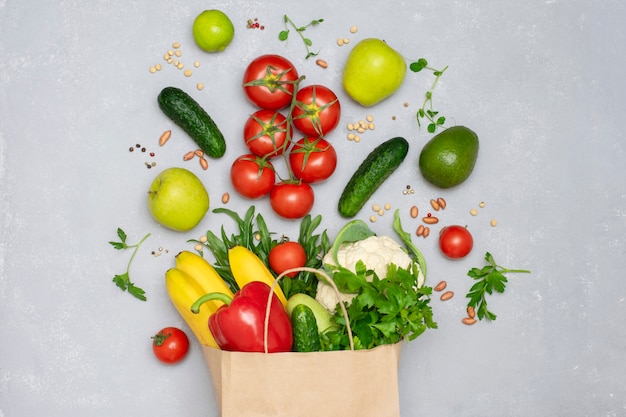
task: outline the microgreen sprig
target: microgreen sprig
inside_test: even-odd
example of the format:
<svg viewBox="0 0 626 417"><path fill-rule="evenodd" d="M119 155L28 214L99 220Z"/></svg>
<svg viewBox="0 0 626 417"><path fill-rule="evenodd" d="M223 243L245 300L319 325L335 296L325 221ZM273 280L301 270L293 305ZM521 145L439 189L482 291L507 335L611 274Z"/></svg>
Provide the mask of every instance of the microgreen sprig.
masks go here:
<svg viewBox="0 0 626 417"><path fill-rule="evenodd" d="M122 291L127 291L139 300L146 301L145 291L142 289L134 285L130 280L130 274L129 276L130 267L137 252L142 243L150 236L150 233L146 234L137 244L132 245L126 244L127 237L126 233L120 228L117 229L117 234L120 240L119 242L113 241L108 242L117 250L134 249L127 266L126 270L124 274L114 276L113 281Z"/></svg>
<svg viewBox="0 0 626 417"><path fill-rule="evenodd" d="M312 45L312 40L304 36L303 32L308 28L312 26L318 25L324 21L323 19L318 19L310 21L307 25L303 26L298 26L286 15L284 15L284 19L285 30L283 30L279 33L278 37L280 41L287 41L290 32L289 27L290 25L298 34L302 40L306 48L307 54L305 59L318 55L319 51L317 52L313 52L309 49Z"/></svg>
<svg viewBox="0 0 626 417"><path fill-rule="evenodd" d="M477 268L473 268L466 274L477 281L471 288L469 292L466 296L469 300L468 305L476 309L476 314L479 320L485 318L488 320L496 320L496 314L488 310L486 296L487 294L492 295L493 291L503 293L506 287L507 279L504 275L506 273L530 273L530 270L508 269L497 265L492 255L488 251L485 256L485 260L488 264L481 269Z"/></svg>
<svg viewBox="0 0 626 417"><path fill-rule="evenodd" d="M409 66L410 70L417 73L424 69L432 71L435 76L435 78L429 90L426 92L424 101L421 108L418 111L416 115L418 126L421 127L420 119L427 119L429 122L427 129L429 133L434 133L438 127L443 126L446 120L444 116L438 116L440 111L435 111L433 107L432 98L433 92L436 85L440 78L449 66L444 67L441 71L428 66L428 61L424 58L420 58L415 62L411 63Z"/></svg>

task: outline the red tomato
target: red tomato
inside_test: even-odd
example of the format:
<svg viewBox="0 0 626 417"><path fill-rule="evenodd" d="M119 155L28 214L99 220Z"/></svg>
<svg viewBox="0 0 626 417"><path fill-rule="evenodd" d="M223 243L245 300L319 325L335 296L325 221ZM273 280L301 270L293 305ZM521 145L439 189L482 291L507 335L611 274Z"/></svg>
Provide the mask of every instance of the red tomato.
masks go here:
<svg viewBox="0 0 626 417"><path fill-rule="evenodd" d="M185 332L175 327L167 327L159 331L156 335L152 337L153 342L152 344L154 353L157 359L166 364L173 364L179 362L187 355L189 348L189 340Z"/></svg>
<svg viewBox="0 0 626 417"><path fill-rule="evenodd" d="M243 81L243 88L246 95L252 103L261 108L266 109L277 110L285 107L291 103L292 97L294 92L295 82L298 78L297 71L291 62L282 56L269 54L260 56L253 60L248 66L244 74Z"/></svg>
<svg viewBox="0 0 626 417"><path fill-rule="evenodd" d="M266 156L272 158L280 155L284 152L285 142L287 139L287 120L285 116L277 111L263 109L256 112L249 117L244 126L244 139L247 146L252 153L262 157Z"/></svg>
<svg viewBox="0 0 626 417"><path fill-rule="evenodd" d="M337 154L334 148L329 142L322 138L314 138L308 137L302 139L295 143L289 155L289 161L293 174L298 178L307 183L315 183L323 181L330 177L336 169L337 161Z"/></svg>
<svg viewBox="0 0 626 417"><path fill-rule="evenodd" d="M473 247L473 239L471 234L467 228L459 225L446 226L440 231L439 242L440 248L444 255L453 259L463 258L470 253Z"/></svg>
<svg viewBox="0 0 626 417"><path fill-rule="evenodd" d="M301 218L308 214L312 208L314 203L314 194L313 190L309 184L302 182L298 183L284 182L280 182L273 187L270 193L270 204L275 213L282 217L289 219L294 219Z"/></svg>
<svg viewBox="0 0 626 417"><path fill-rule="evenodd" d="M272 164L264 159L252 154L246 154L237 158L232 164L230 175L233 186L236 191L243 196L251 199L255 199L266 195L271 191L275 181L275 172Z"/></svg>
<svg viewBox="0 0 626 417"><path fill-rule="evenodd" d="M280 243L272 248L269 253L269 265L274 272L279 275L289 269L306 266L306 254L304 249L300 243L289 241ZM292 278L299 273L297 272L292 272L286 275Z"/></svg>
<svg viewBox="0 0 626 417"><path fill-rule="evenodd" d="M292 113L294 126L299 130L306 135L317 137L326 135L334 129L339 123L341 111L339 100L333 91L326 87L321 85L312 85L300 88L296 94L296 104Z"/></svg>

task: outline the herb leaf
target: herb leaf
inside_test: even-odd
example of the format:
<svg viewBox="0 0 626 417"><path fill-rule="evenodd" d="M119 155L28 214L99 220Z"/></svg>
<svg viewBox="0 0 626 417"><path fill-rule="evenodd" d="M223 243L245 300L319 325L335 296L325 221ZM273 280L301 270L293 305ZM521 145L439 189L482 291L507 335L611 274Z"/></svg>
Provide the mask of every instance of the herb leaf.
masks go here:
<svg viewBox="0 0 626 417"><path fill-rule="evenodd" d="M469 300L467 305L476 309L476 314L479 320L485 318L492 321L496 319L497 315L488 310L487 303L486 294L492 295L494 291L498 293L503 293L506 288L507 279L504 274L507 273L530 273L530 270L508 269L497 265L492 255L488 251L485 256L485 261L489 264L481 268L473 268L468 271L467 275L477 281L470 289L466 296Z"/></svg>
<svg viewBox="0 0 626 417"><path fill-rule="evenodd" d="M290 32L289 27L290 25L298 34L305 46L307 54L306 53L305 59L318 55L319 51L317 52L312 52L309 47L313 46L313 42L302 34L308 28L312 26L318 25L324 21L324 19L318 19L310 21L307 25L303 26L298 26L285 14L283 19L285 26L285 30L280 31L278 37L280 41L287 41Z"/></svg>
<svg viewBox="0 0 626 417"><path fill-rule="evenodd" d="M129 273L132 262L140 246L150 235L150 232L142 238L137 244L132 245L126 244L127 234L120 228L117 229L117 234L120 240L119 242L109 241L109 243L115 250L134 249L127 266L125 273L116 276L115 274L112 281L123 291L127 291L139 300L146 301L145 291L135 285L131 282Z"/></svg>
<svg viewBox="0 0 626 417"><path fill-rule="evenodd" d="M413 62L409 65L410 70L417 73L425 69L432 71L435 78L429 90L426 92L424 101L421 108L417 111L416 116L418 127L421 127L420 119L427 119L428 122L427 129L429 133L433 133L440 127L444 125L446 118L442 116L435 118L439 112L433 109L432 96L435 87L440 78L449 66L444 67L441 71L428 66L428 61L424 58L419 58L417 61Z"/></svg>

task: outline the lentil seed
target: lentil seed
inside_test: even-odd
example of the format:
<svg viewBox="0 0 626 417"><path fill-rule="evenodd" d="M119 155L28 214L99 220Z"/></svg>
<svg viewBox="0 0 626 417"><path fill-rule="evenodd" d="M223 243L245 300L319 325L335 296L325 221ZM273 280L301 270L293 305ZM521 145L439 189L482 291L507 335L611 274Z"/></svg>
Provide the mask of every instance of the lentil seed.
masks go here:
<svg viewBox="0 0 626 417"><path fill-rule="evenodd" d="M376 222L376 218L373 214L372 217L371 215L369 219L372 223Z"/></svg>
<svg viewBox="0 0 626 417"><path fill-rule="evenodd" d="M474 319L475 317L475 312L474 307L470 306L468 306L467 309L467 313L469 318Z"/></svg>
<svg viewBox="0 0 626 417"><path fill-rule="evenodd" d="M462 318L462 323L468 325L472 325L476 323L477 321L475 318L471 318L467 317L463 319Z"/></svg>
<svg viewBox="0 0 626 417"><path fill-rule="evenodd" d="M416 233L417 236L423 236L424 231L425 227L424 226L420 224L417 228Z"/></svg>
<svg viewBox="0 0 626 417"><path fill-rule="evenodd" d="M430 225L438 223L439 219L437 217L433 216L427 216L422 218L423 222Z"/></svg>
<svg viewBox="0 0 626 417"><path fill-rule="evenodd" d="M442 210L446 208L447 204L445 199L441 197L440 196L437 200L438 205L439 205Z"/></svg>
<svg viewBox="0 0 626 417"><path fill-rule="evenodd" d="M186 161L188 161L192 159L195 155L194 151L189 151L183 156L183 160Z"/></svg>
<svg viewBox="0 0 626 417"><path fill-rule="evenodd" d="M328 66L327 62L326 61L321 59L317 59L316 62L316 64L322 68L326 69Z"/></svg>
<svg viewBox="0 0 626 417"><path fill-rule="evenodd" d="M470 211L470 214L473 216L475 216L479 213L478 212L477 210L472 208Z"/></svg>
<svg viewBox="0 0 626 417"><path fill-rule="evenodd" d="M416 206L412 206L410 210L410 214L412 218L417 218L419 211L418 207Z"/></svg>
<svg viewBox="0 0 626 417"><path fill-rule="evenodd" d="M484 208L486 204L484 203L486 202L480 202L479 206L480 208Z"/></svg>
<svg viewBox="0 0 626 417"><path fill-rule="evenodd" d="M386 203L384 207L384 209L388 211L389 210L391 209L391 205L388 203Z"/></svg>
<svg viewBox="0 0 626 417"><path fill-rule="evenodd" d="M446 301L452 298L453 298L454 294L455 293L451 291L447 291L441 295L440 300L442 301Z"/></svg>
<svg viewBox="0 0 626 417"><path fill-rule="evenodd" d="M207 170L208 168L208 162L204 157L200 157L199 160L201 166L203 170Z"/></svg>
<svg viewBox="0 0 626 417"><path fill-rule="evenodd" d="M492 219L490 223L491 226L494 227L497 225L497 221L494 219Z"/></svg>
<svg viewBox="0 0 626 417"><path fill-rule="evenodd" d="M196 149L194 152L195 155L199 157L203 157L204 156L204 152L200 149Z"/></svg>
<svg viewBox="0 0 626 417"><path fill-rule="evenodd" d="M192 71L189 69L187 69L184 73L184 74L186 77L190 77L192 75Z"/></svg>
<svg viewBox="0 0 626 417"><path fill-rule="evenodd" d="M424 238L428 237L430 233L430 229L429 227L425 227L423 232L423 236Z"/></svg>
<svg viewBox="0 0 626 417"><path fill-rule="evenodd" d="M229 202L230 196L228 192L227 192L223 194L221 200L223 204L227 204Z"/></svg>
<svg viewBox="0 0 626 417"><path fill-rule="evenodd" d="M170 139L171 135L171 130L167 130L163 132L159 139L159 145L162 146Z"/></svg>
<svg viewBox="0 0 626 417"><path fill-rule="evenodd" d="M433 289L434 291L439 292L444 290L447 286L447 282L445 280L441 280Z"/></svg>
<svg viewBox="0 0 626 417"><path fill-rule="evenodd" d="M350 33L354 33L353 34L357 32L358 31L358 27L357 26L353 26L351 27L350 28Z"/></svg>
<svg viewBox="0 0 626 417"><path fill-rule="evenodd" d="M431 199L430 202L431 207L436 211L437 211L441 208L440 207L437 201L433 199Z"/></svg>
<svg viewBox="0 0 626 417"><path fill-rule="evenodd" d="M197 85L197 89L199 90L203 90L204 89L204 85L202 83L198 83Z"/></svg>

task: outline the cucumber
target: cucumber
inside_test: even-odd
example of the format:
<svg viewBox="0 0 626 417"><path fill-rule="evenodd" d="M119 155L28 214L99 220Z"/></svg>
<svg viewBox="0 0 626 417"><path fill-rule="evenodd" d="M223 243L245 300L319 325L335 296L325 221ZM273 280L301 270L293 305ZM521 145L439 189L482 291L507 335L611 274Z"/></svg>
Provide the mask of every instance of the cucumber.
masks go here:
<svg viewBox="0 0 626 417"><path fill-rule="evenodd" d="M338 206L339 212L342 216L347 218L354 217L372 195L382 184L398 167L404 160L408 152L409 144L406 139L399 137L395 137L384 142L375 148L366 158L357 169L345 187L339 201Z"/></svg>
<svg viewBox="0 0 626 417"><path fill-rule="evenodd" d="M207 155L214 158L219 158L223 156L226 150L226 143L222 133L209 115L194 99L181 89L174 87L165 87L158 96L158 102L159 106L164 113L166 115L186 132Z"/></svg>
<svg viewBox="0 0 626 417"><path fill-rule="evenodd" d="M293 351L298 352L316 352L321 350L321 342L316 321L315 316L311 308L304 304L298 304L293 310L291 315L293 334Z"/></svg>
<svg viewBox="0 0 626 417"><path fill-rule="evenodd" d="M334 321L331 313L314 298L304 293L296 293L289 298L287 302L286 308L289 315L291 318L293 315L293 311L295 307L302 304L308 306L314 314L319 333L323 334L329 331L338 329L338 325Z"/></svg>

